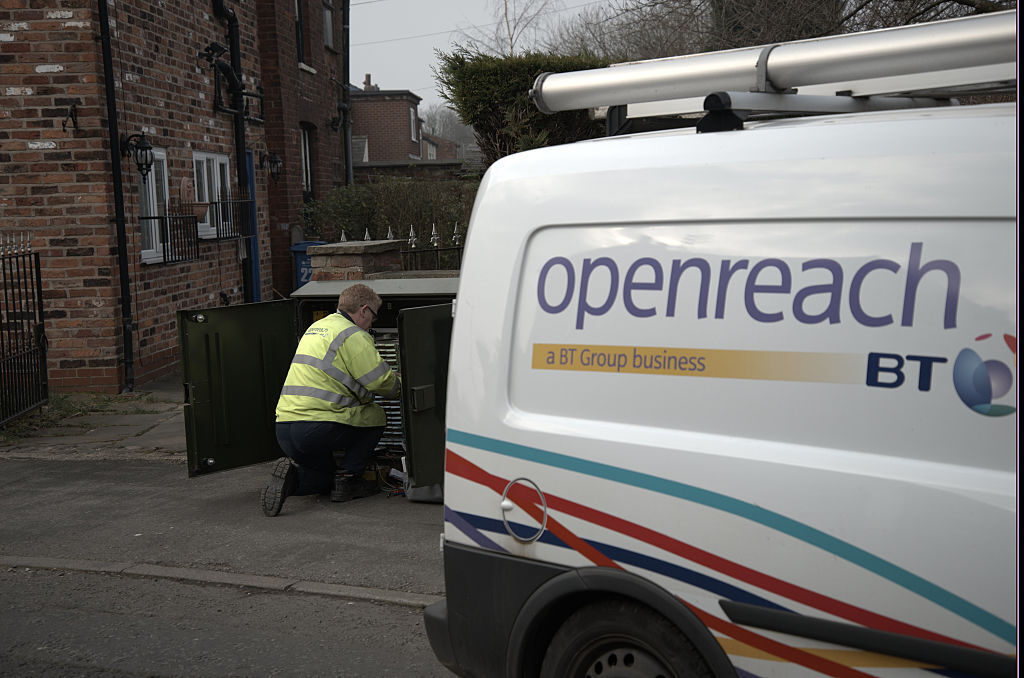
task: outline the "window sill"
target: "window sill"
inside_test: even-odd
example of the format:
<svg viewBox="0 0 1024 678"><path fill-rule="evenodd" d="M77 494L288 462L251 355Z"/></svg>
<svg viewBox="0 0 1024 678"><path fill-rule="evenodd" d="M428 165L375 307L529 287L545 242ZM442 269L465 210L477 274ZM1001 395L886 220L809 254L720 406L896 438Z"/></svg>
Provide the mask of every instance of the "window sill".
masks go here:
<svg viewBox="0 0 1024 678"><path fill-rule="evenodd" d="M297 64L300 71L304 71L314 75L317 74L316 69L301 61Z"/></svg>

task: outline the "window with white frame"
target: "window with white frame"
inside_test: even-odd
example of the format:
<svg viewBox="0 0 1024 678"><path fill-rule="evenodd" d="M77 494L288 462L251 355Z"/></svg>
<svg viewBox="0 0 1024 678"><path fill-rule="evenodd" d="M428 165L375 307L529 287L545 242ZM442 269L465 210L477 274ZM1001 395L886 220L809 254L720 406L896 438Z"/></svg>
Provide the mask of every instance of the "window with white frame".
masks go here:
<svg viewBox="0 0 1024 678"><path fill-rule="evenodd" d="M300 130L301 134L300 139L300 150L301 172L302 188L303 200L307 202L314 200L314 174L313 170L314 164L313 152L314 144L314 128L307 123L302 123Z"/></svg>
<svg viewBox="0 0 1024 678"><path fill-rule="evenodd" d="M411 139L415 142L419 141L418 130L418 119L417 110L414 106L409 109L410 117L410 121Z"/></svg>
<svg viewBox="0 0 1024 678"><path fill-rule="evenodd" d="M352 135L352 157L354 162L369 162L369 141L367 135Z"/></svg>
<svg viewBox="0 0 1024 678"><path fill-rule="evenodd" d="M164 261L163 251L164 237L163 218L167 216L168 197L169 193L166 150L153 148L153 167L144 181L141 176L138 181L141 240L141 263L158 263Z"/></svg>
<svg viewBox="0 0 1024 678"><path fill-rule="evenodd" d="M219 202L230 198L230 168L228 156L203 152L193 152L195 195L195 202L210 204L203 217L197 221L199 238L216 238L218 219L228 219L229 215L226 210L220 210Z"/></svg>
<svg viewBox="0 0 1024 678"><path fill-rule="evenodd" d="M333 6L329 3L325 2L323 5L323 43L326 48L334 49L334 11Z"/></svg>

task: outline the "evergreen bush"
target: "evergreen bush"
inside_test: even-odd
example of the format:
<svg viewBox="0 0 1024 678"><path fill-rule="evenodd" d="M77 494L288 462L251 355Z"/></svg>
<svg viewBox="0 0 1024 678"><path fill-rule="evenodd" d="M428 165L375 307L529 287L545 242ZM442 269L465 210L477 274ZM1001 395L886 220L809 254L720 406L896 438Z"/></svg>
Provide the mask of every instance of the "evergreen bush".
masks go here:
<svg viewBox="0 0 1024 678"><path fill-rule="evenodd" d="M539 53L533 53L504 57L474 52L458 46L452 53L437 52L440 65L435 71L442 97L456 110L463 122L473 127L485 164L489 165L498 159L515 152L602 136L604 132L604 122L591 120L588 111L569 111L548 115L541 113L529 98L529 92L537 76L545 72L565 72L605 67L609 62L592 56L562 56Z"/></svg>

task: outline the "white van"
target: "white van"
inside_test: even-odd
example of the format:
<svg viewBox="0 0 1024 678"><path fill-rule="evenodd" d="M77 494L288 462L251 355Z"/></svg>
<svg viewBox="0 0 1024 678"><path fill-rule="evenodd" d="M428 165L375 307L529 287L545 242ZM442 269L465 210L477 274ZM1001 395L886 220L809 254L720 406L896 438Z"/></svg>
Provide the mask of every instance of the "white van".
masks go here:
<svg viewBox="0 0 1024 678"><path fill-rule="evenodd" d="M490 167L475 203L454 313L447 395L443 541L447 598L426 610L427 630L436 655L462 676L801 676L1016 675L1016 538L1017 118L1015 104L937 107L754 121L734 130L697 134L692 128L607 138L513 155Z"/></svg>

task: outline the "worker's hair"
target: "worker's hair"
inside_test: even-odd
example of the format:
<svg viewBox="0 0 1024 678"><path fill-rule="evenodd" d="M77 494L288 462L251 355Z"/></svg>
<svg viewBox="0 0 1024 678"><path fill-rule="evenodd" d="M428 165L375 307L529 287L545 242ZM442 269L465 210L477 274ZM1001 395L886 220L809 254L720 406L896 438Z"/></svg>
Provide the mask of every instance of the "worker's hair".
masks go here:
<svg viewBox="0 0 1024 678"><path fill-rule="evenodd" d="M371 288L364 284L355 284L342 291L338 299L338 309L349 314L356 313L363 305L367 305L373 310L378 310L381 303L381 298Z"/></svg>

